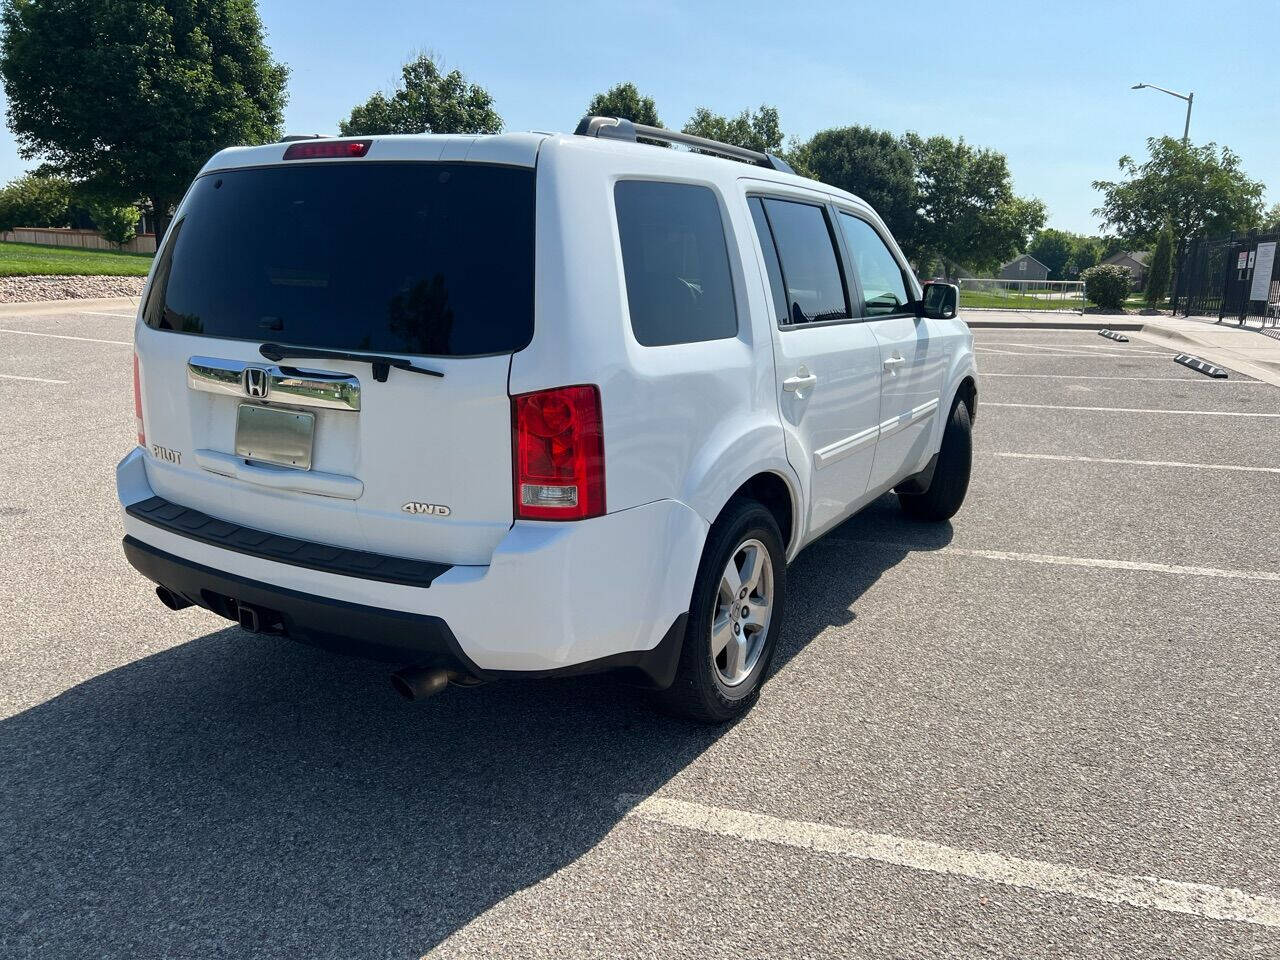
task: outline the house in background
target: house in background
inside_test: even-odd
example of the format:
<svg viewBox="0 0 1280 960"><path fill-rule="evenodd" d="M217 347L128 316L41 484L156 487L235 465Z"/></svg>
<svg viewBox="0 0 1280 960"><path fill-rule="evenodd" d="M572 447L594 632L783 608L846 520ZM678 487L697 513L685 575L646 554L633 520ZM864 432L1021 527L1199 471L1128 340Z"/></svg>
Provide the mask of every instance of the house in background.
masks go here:
<svg viewBox="0 0 1280 960"><path fill-rule="evenodd" d="M1145 289L1147 277L1149 270L1150 251L1121 251L1101 260L1102 265L1118 265L1128 270L1131 277L1133 290L1138 291Z"/></svg>
<svg viewBox="0 0 1280 960"><path fill-rule="evenodd" d="M1044 281L1048 279L1049 270L1047 266L1028 254L1023 254L1002 266L997 274L998 279L1009 280Z"/></svg>

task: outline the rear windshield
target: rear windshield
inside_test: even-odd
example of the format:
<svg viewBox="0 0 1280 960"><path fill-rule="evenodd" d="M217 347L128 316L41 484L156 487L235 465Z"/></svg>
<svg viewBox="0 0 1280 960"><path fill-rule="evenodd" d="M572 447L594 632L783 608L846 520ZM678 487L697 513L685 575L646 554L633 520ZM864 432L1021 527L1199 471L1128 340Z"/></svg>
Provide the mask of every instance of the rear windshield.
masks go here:
<svg viewBox="0 0 1280 960"><path fill-rule="evenodd" d="M148 326L199 335L371 352L458 356L510 352L528 345L533 331L534 170L471 164L385 164L354 162L244 169L202 176L193 186L159 264L144 316Z"/></svg>

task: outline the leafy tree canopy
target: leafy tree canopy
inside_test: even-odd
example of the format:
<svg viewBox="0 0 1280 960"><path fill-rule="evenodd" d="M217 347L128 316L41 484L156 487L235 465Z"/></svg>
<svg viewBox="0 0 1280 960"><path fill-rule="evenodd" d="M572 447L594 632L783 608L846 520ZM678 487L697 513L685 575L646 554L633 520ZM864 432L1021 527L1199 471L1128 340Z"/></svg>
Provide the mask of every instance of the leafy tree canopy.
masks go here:
<svg viewBox="0 0 1280 960"><path fill-rule="evenodd" d="M1172 275L1173 239L1171 230L1167 226L1159 232L1149 266L1145 296L1148 307L1155 308L1166 298Z"/></svg>
<svg viewBox="0 0 1280 960"><path fill-rule="evenodd" d="M851 126L819 131L797 153L810 176L854 194L869 202L883 219L904 251L913 258L916 254L915 239L918 200L915 160L900 138L888 132L861 126Z"/></svg>
<svg viewBox="0 0 1280 960"><path fill-rule="evenodd" d="M86 183L94 192L127 203L147 197L162 223L205 159L226 146L277 140L281 128L287 68L271 60L254 0L5 0L0 5L0 71L8 98L8 121L24 158L44 157L48 168Z"/></svg>
<svg viewBox="0 0 1280 960"><path fill-rule="evenodd" d="M12 181L0 190L0 230L9 230L20 226L43 227L65 227L71 225L74 187L69 179L55 175L27 174Z"/></svg>
<svg viewBox="0 0 1280 960"><path fill-rule="evenodd" d="M1037 231L1026 251L1049 268L1049 280L1073 280L1084 270L1098 263L1103 255L1103 242L1101 238L1083 235L1046 227Z"/></svg>
<svg viewBox="0 0 1280 960"><path fill-rule="evenodd" d="M640 94L634 83L625 82L616 85L604 92L596 94L588 104L587 115L623 118L639 124L661 127L661 122L658 116L654 99Z"/></svg>
<svg viewBox="0 0 1280 960"><path fill-rule="evenodd" d="M909 131L902 141L915 160L919 210L914 241L917 249L939 257L950 275L960 262L979 270L991 270L1025 249L1032 234L1044 225L1045 211L1042 201L1015 196L1005 156L997 151L973 147L962 139L955 141L942 135L924 138Z"/></svg>
<svg viewBox="0 0 1280 960"><path fill-rule="evenodd" d="M1134 248L1149 248L1166 223L1172 226L1175 237L1186 238L1201 235L1218 235L1257 227L1262 218L1263 183L1251 179L1242 171L1239 157L1228 148L1211 143L1194 147L1168 136L1148 139L1149 156L1142 164L1127 156L1119 158L1120 180L1094 182L1092 186L1103 194L1103 204L1093 212L1118 231L1119 236Z"/></svg>
<svg viewBox="0 0 1280 960"><path fill-rule="evenodd" d="M1263 215L1258 229L1270 232L1280 231L1280 201L1269 207Z"/></svg>
<svg viewBox="0 0 1280 960"><path fill-rule="evenodd" d="M698 107L683 128L684 133L715 140L753 150L778 155L782 152L783 138L777 109L763 104L756 112L745 111L732 118L715 114L705 107Z"/></svg>
<svg viewBox="0 0 1280 960"><path fill-rule="evenodd" d="M504 123L494 108L492 96L484 88L469 82L458 69L443 75L431 54L421 54L403 66L401 84L389 94L376 92L365 102L353 108L348 118L338 124L342 136L436 133L491 134L501 132Z"/></svg>

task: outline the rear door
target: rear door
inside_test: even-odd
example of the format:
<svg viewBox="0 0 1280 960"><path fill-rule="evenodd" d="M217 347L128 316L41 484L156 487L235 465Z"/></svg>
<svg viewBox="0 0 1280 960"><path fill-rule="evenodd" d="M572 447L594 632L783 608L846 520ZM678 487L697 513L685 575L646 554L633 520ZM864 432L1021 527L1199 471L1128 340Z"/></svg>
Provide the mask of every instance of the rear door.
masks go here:
<svg viewBox="0 0 1280 960"><path fill-rule="evenodd" d="M748 199L760 240L777 318L775 349L779 406L786 431L788 459L810 491L809 534L814 537L842 520L866 493L876 445L880 405L879 351L870 327L853 321L856 293L851 292L838 251L831 208L820 200L754 196Z"/></svg>
<svg viewBox="0 0 1280 960"><path fill-rule="evenodd" d="M368 159L290 163L213 172L197 179L175 220L156 269L137 337L151 485L161 496L218 518L307 540L387 554L453 563L485 563L512 522L510 406L507 389L511 353L528 345L533 329L534 169L473 163L383 163Z"/></svg>
<svg viewBox="0 0 1280 960"><path fill-rule="evenodd" d="M881 384L879 438L870 478L870 488L880 488L917 469L926 455L946 370L945 341L931 329L927 320L917 315L908 272L870 220L848 210L840 209L838 216L850 262L862 294L862 314L867 326L874 334L879 352Z"/></svg>

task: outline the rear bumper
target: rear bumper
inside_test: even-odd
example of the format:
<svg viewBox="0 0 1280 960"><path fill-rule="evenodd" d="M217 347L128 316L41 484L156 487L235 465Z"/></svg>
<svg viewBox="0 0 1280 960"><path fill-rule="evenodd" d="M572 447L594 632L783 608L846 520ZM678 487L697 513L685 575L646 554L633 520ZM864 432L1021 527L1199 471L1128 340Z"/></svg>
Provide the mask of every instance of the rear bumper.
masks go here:
<svg viewBox="0 0 1280 960"><path fill-rule="evenodd" d="M149 579L222 616L235 618L238 603L266 611L273 632L341 652L394 662L443 666L481 678L546 676L631 667L661 686L673 672L707 524L696 512L676 501L660 501L595 519L571 523L517 523L494 552L490 564L443 567L427 586L371 578L321 565L304 566L254 554L149 522L135 506L155 497L146 478L145 454L136 449L117 468L117 485L124 512L126 555L135 568Z"/></svg>

